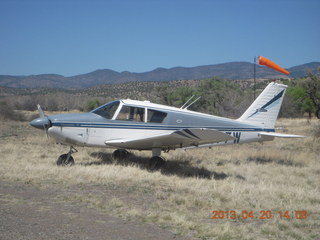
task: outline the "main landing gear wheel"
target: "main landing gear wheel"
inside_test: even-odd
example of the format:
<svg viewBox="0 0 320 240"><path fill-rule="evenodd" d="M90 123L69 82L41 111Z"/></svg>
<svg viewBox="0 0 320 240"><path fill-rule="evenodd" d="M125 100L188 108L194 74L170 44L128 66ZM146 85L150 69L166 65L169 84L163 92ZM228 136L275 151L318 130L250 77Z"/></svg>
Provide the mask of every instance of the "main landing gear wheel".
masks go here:
<svg viewBox="0 0 320 240"><path fill-rule="evenodd" d="M153 171L153 170L157 170L164 166L165 165L165 161L164 158L163 158L159 156L156 156L152 157L152 158L148 160L148 168Z"/></svg>
<svg viewBox="0 0 320 240"><path fill-rule="evenodd" d="M128 157L130 153L127 150L123 149L119 149L115 150L112 154L112 157L113 159L118 161L120 160L124 160Z"/></svg>
<svg viewBox="0 0 320 240"><path fill-rule="evenodd" d="M70 155L77 152L77 150L72 146L70 146L70 149L68 153L67 154L63 154L57 159L56 164L59 166L70 166L74 165L74 160L72 156Z"/></svg>

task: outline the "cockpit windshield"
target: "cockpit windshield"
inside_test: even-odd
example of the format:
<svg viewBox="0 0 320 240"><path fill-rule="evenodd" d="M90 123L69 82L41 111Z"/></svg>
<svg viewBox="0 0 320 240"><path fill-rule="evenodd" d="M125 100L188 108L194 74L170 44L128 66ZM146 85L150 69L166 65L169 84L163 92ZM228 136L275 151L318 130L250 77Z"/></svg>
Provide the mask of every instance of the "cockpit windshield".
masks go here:
<svg viewBox="0 0 320 240"><path fill-rule="evenodd" d="M93 110L92 113L94 113L103 117L107 119L112 119L120 103L120 101L114 101L109 103L108 103L98 108Z"/></svg>

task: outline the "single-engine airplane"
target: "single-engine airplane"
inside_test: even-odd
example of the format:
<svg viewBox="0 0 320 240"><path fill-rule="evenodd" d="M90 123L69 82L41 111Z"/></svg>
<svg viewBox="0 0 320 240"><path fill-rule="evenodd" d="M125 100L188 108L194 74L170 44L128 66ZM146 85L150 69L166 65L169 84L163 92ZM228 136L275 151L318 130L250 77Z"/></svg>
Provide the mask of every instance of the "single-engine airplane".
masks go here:
<svg viewBox="0 0 320 240"><path fill-rule="evenodd" d="M286 85L271 82L240 118L234 120L188 110L189 106L178 108L152 103L148 101L122 100L113 101L97 108L88 113L64 114L46 116L38 104L40 117L31 121L30 125L36 128L45 130L49 136L53 137L57 143L71 146L69 152L60 156L57 161L57 165L74 165L74 160L71 155L76 152L75 146L116 148L112 155L116 159L126 158L128 152L124 149L147 150L152 150L152 157L149 161L150 166L164 162L160 155L162 151L166 152L180 148L187 148L210 147L219 145L269 141L276 137L291 138L304 136L279 133L275 133L275 124L285 93Z"/></svg>

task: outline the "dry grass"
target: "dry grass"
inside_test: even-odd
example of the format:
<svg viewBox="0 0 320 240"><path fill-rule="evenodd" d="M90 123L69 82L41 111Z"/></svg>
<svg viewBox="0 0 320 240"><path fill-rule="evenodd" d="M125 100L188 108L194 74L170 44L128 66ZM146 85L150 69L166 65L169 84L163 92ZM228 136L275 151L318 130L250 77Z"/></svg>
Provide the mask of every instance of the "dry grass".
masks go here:
<svg viewBox="0 0 320 240"><path fill-rule="evenodd" d="M78 148L79 152L73 155L77 164L69 169L55 166L56 157L67 151L67 147L53 144L52 140L47 141L43 133L32 129L26 123L16 122L1 123L0 136L14 136L0 138L0 179L7 181L17 181L35 185L41 188L52 188L57 187L65 189L65 194L56 197L55 201L65 201L84 204L130 220L155 223L183 235L204 239L314 239L320 236L320 165L319 161L320 139L312 134L319 125L319 120L308 121L303 119L281 119L278 125L281 131L310 136L303 139L280 139L262 144L235 145L208 149L199 149L184 151L174 151L163 155L167 160L166 165L157 171L149 171L146 166L146 160L151 153L134 151L129 161L118 163L111 159L111 151L104 149ZM213 210L229 211L234 210L241 214L242 210L253 211L256 217L263 210L271 210L274 216L270 219L211 219ZM309 215L307 219L280 219L278 211L296 211L306 210Z"/></svg>

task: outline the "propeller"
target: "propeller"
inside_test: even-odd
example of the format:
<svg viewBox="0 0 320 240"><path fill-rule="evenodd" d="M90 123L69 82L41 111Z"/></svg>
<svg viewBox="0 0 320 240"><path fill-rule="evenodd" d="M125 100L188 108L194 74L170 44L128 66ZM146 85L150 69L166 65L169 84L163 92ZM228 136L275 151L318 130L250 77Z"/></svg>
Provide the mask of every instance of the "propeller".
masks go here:
<svg viewBox="0 0 320 240"><path fill-rule="evenodd" d="M37 107L39 114L39 118L37 118L31 121L30 124L32 126L39 129L43 129L45 131L47 138L48 136L48 130L52 125L51 121L49 120L48 116L45 115L40 105L38 103Z"/></svg>

